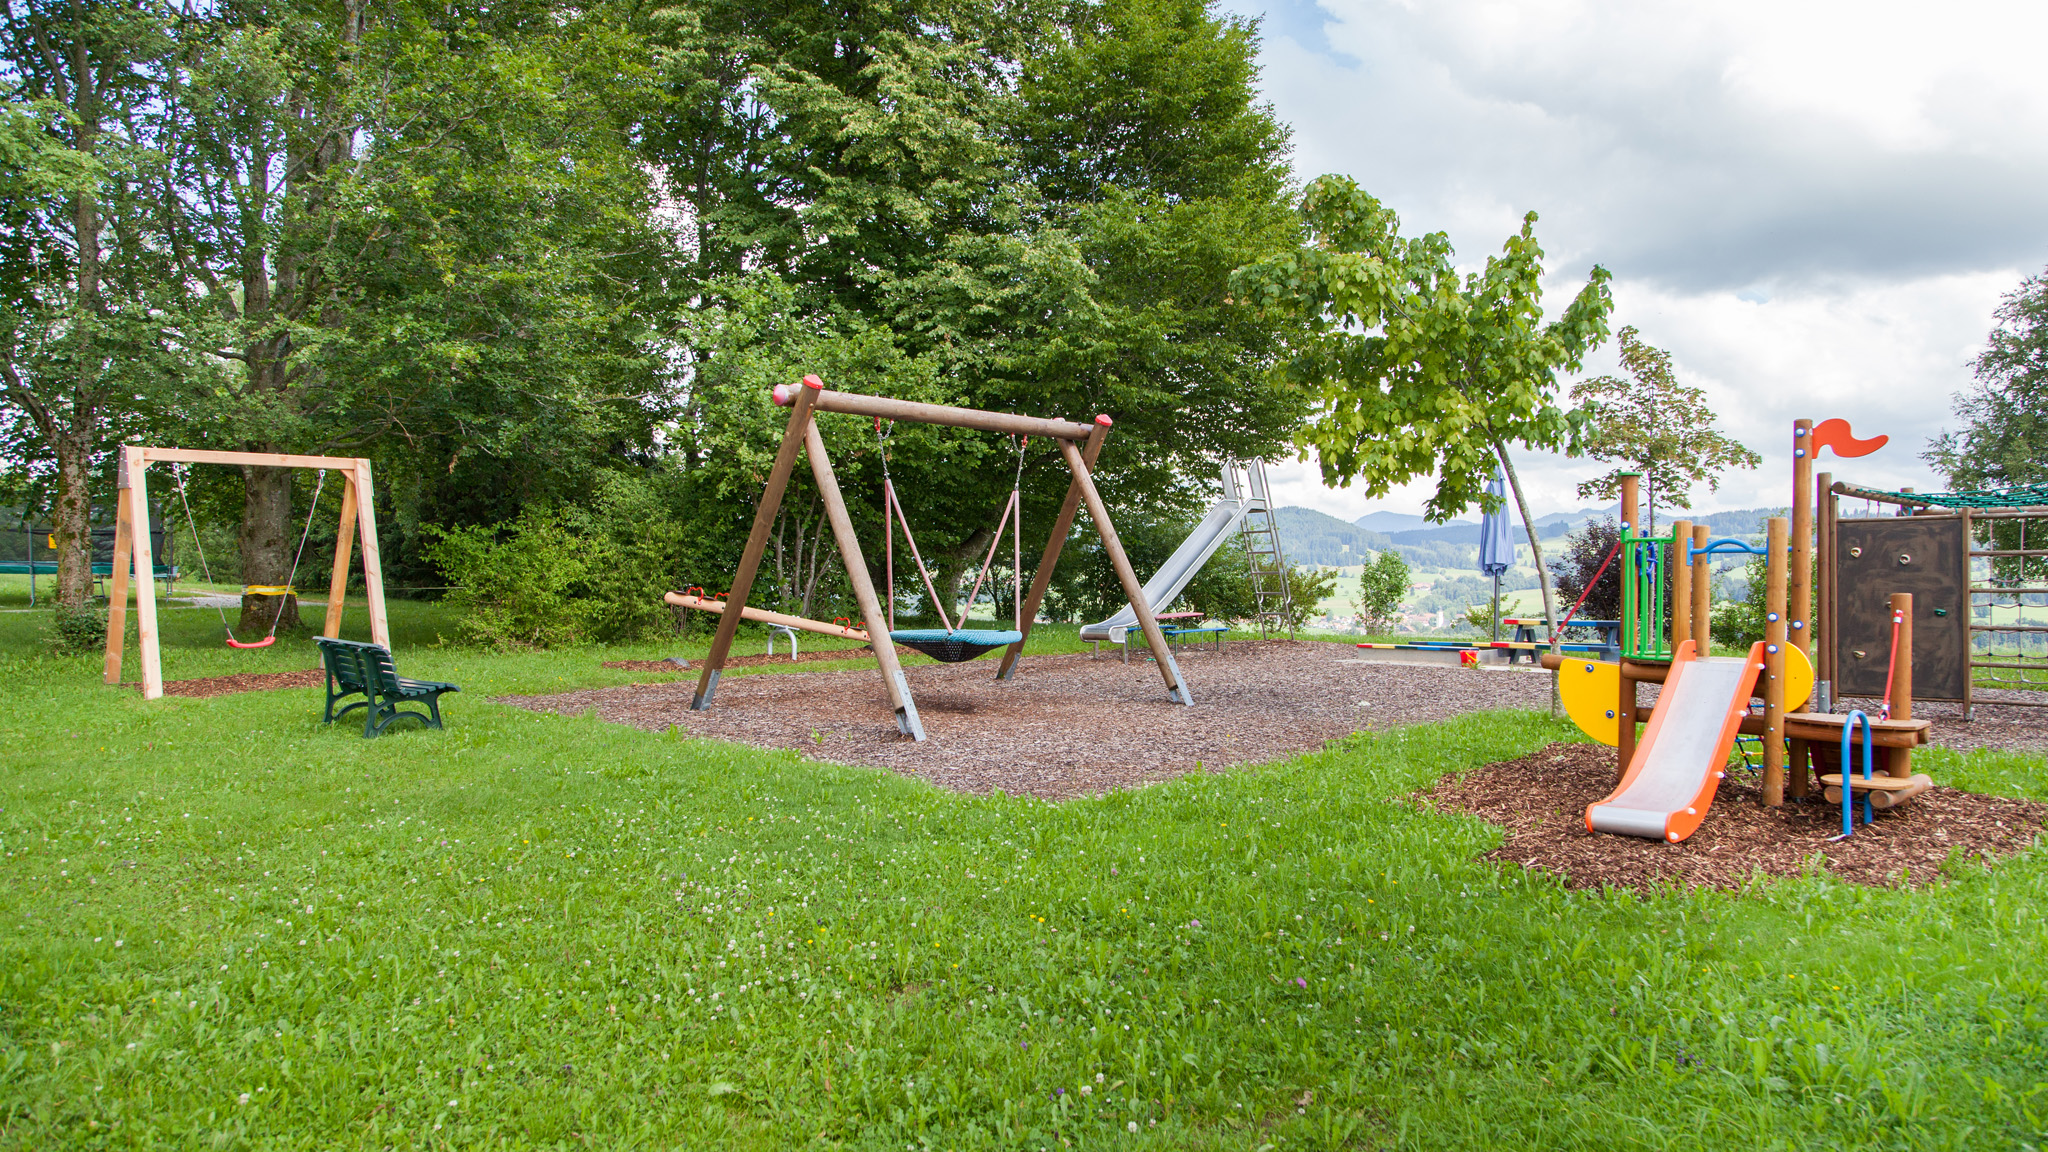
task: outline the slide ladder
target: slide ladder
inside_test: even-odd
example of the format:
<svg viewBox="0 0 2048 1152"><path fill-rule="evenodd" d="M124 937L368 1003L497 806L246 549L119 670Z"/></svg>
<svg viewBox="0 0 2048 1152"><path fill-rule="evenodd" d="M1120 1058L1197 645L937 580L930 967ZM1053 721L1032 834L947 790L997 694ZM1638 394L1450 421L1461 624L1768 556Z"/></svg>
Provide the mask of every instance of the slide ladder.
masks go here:
<svg viewBox="0 0 2048 1152"><path fill-rule="evenodd" d="M1294 633L1291 590L1263 462L1255 460L1241 466L1227 462L1224 472L1226 498L1236 492L1245 503L1246 511L1240 525L1255 606L1254 615L1263 639L1284 629L1292 640Z"/></svg>
<svg viewBox="0 0 2048 1152"><path fill-rule="evenodd" d="M1584 819L1589 830L1680 842L1695 831L1709 808L1765 663L1765 644L1757 642L1745 657L1696 657L1696 641L1687 640L1677 648L1650 720L1622 780L1611 795L1587 807Z"/></svg>

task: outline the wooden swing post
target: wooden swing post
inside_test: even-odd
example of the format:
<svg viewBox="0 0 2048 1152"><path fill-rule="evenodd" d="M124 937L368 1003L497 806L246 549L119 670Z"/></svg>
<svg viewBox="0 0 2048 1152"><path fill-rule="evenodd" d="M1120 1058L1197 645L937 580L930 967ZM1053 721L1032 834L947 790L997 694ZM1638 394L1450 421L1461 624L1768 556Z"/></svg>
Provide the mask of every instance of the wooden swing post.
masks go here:
<svg viewBox="0 0 2048 1152"><path fill-rule="evenodd" d="M105 683L117 685L120 681L129 586L129 568L132 547L133 493L124 460L118 470L118 484L116 528L109 593L108 627L105 645L103 677Z"/></svg>
<svg viewBox="0 0 2048 1152"><path fill-rule="evenodd" d="M327 611L321 634L329 638L338 638L343 615L347 578L353 551L354 519L357 513L358 497L354 477L344 474L345 481L331 576Z"/></svg>
<svg viewBox="0 0 2048 1152"><path fill-rule="evenodd" d="M852 522L815 420L806 418L806 446L815 479L845 567L868 632L900 732L920 742L926 737L888 630L887 621L869 575ZM816 377L806 377L807 384Z"/></svg>
<svg viewBox="0 0 2048 1152"><path fill-rule="evenodd" d="M182 449L123 445L120 457L116 539L103 676L108 685L121 682L129 575L132 566L144 698L157 699L163 695L159 628L153 574L154 566L148 518L147 467L156 462L314 469L339 472L344 478L345 489L337 536L336 555L323 635L337 637L343 616L347 572L355 534L360 536L372 642L388 649L391 644L378 551L371 463L368 459L284 454Z"/></svg>
<svg viewBox="0 0 2048 1152"><path fill-rule="evenodd" d="M803 448L813 406L823 384L814 376L806 376L803 387L795 389L790 418L773 464L731 587L725 598L725 606L692 701L692 711L704 711L710 707L764 552L798 452Z"/></svg>
<svg viewBox="0 0 2048 1152"><path fill-rule="evenodd" d="M1187 706L1193 703L1140 581L1123 548L1087 466L1070 440L1060 439L1058 445L1071 470L1084 502L1096 524L1102 542L1140 624L1166 685L1170 699Z"/></svg>

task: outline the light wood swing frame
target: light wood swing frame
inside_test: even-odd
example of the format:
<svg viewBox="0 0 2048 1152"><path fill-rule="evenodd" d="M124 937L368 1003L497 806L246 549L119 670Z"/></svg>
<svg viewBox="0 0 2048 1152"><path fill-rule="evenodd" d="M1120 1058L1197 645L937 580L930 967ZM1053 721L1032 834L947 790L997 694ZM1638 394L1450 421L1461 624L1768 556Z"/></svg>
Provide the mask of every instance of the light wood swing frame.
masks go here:
<svg viewBox="0 0 2048 1152"><path fill-rule="evenodd" d="M777 387L776 402L791 407L790 416L696 688L691 709L702 712L710 707L754 581L799 451L806 453L901 733L921 742L926 736L892 642L887 618L864 561L859 542L814 417L818 411L1049 438L1055 442L1073 477L1020 612L1022 638L1007 648L995 678L1010 680L1078 510L1084 503L1157 662L1170 699L1190 706L1193 702L1143 588L1118 537L1090 471L1113 422L1104 414L1087 424L831 391L814 374L795 387Z"/></svg>
<svg viewBox="0 0 2048 1152"><path fill-rule="evenodd" d="M115 547L112 566L103 681L113 686L121 680L130 569L146 573L154 570L147 519L137 513L147 506L147 468L156 462L292 468L332 471L344 478L344 488L325 621L320 635L337 638L343 617L345 592L356 536L359 532L372 642L389 649L390 640L378 550L371 467L369 459L186 449L123 445L120 456ZM135 582L137 623L145 699L158 699L164 694L154 581L143 578Z"/></svg>

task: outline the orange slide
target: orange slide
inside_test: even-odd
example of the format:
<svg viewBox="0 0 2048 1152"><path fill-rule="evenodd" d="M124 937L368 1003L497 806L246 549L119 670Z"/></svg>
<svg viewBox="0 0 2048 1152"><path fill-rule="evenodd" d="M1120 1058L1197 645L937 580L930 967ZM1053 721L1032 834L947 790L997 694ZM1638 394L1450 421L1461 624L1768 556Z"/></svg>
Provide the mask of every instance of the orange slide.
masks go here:
<svg viewBox="0 0 2048 1152"><path fill-rule="evenodd" d="M1585 809L1588 830L1680 842L1696 831L1710 806L1765 662L1765 644L1755 643L1746 658L1696 657L1696 642L1688 639L1677 648L1651 718L1619 785L1611 795Z"/></svg>

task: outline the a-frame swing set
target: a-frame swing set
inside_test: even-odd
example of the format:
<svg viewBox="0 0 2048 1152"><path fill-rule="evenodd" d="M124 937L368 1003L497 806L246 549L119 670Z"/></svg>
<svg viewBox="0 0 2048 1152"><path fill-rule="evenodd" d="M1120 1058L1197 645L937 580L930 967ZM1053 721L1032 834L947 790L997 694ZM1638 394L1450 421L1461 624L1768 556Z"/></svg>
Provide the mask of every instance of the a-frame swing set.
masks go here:
<svg viewBox="0 0 2048 1152"><path fill-rule="evenodd" d="M323 636L338 637L355 534L359 531L372 642L388 650L390 638L382 585L370 463L369 459L185 449L124 445L121 450L118 484L117 523L110 590L104 670L106 684L120 684L131 558L137 573L154 570L147 519L137 510L147 508L147 468L154 463L281 467L335 471L343 478L344 487ZM164 695L154 582L145 578L136 582L136 613L145 700ZM237 648L262 647L270 641L238 642L229 630L228 643ZM280 597L291 594L289 587L256 592Z"/></svg>
<svg viewBox="0 0 2048 1152"><path fill-rule="evenodd" d="M818 412L832 412L890 421L901 420L1053 439L1073 476L1027 595L1016 608L1016 630L999 636L1009 642L996 678L1010 679L1079 508L1085 504L1157 662L1170 699L1185 705L1193 703L1143 588L1119 540L1090 472L1112 423L1106 414L1089 424L906 401L827 390L817 376L806 376L800 386L781 386L775 389L775 401L792 409L730 591L722 602L670 592L667 601L721 613L719 626L701 672L691 708L700 712L710 707L741 618L776 618L776 622L842 636L860 636L853 630L749 608L747 601L799 451L806 453L900 731L921 742L926 736L891 640L945 642L961 633L949 624L946 637L927 637L922 632L892 637L889 616L876 593L814 416ZM975 639L961 636L959 642L971 646ZM1013 494L1010 513L1018 511Z"/></svg>

